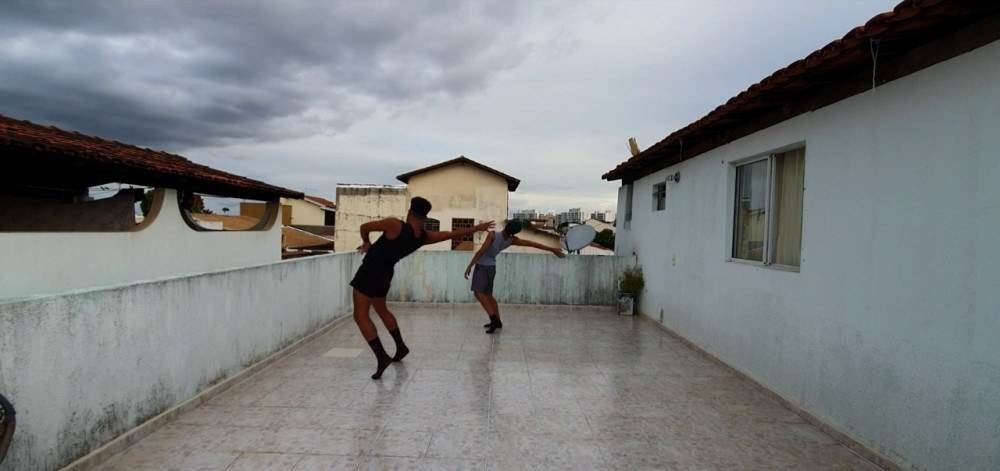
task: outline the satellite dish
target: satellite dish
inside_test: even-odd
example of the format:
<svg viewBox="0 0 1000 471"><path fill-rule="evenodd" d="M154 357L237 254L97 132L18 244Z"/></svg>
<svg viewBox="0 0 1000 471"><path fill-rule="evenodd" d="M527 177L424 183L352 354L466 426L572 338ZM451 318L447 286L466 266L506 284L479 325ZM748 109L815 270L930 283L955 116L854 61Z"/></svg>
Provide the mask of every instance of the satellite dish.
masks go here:
<svg viewBox="0 0 1000 471"><path fill-rule="evenodd" d="M570 252L578 251L586 247L592 243L597 234L596 230L592 227L584 224L575 226L569 229L563 241L563 248Z"/></svg>

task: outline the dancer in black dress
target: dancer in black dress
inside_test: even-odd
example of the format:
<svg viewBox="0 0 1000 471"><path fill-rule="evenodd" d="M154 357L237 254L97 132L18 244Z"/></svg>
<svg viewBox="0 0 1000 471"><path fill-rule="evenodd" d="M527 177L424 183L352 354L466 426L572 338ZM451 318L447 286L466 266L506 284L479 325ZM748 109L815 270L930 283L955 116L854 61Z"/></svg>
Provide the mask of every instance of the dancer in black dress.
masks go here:
<svg viewBox="0 0 1000 471"><path fill-rule="evenodd" d="M468 229L447 232L425 231L423 225L431 208L430 202L423 198L416 197L411 200L411 205L405 221L391 218L365 223L361 227L362 246L358 249L367 254L350 284L353 288L354 318L362 334L372 349L377 359L377 370L371 379L378 379L391 362L402 360L409 351L402 339L395 316L387 309L386 296L389 290L395 264L424 245L467 236L493 227L493 221L485 222ZM386 353L377 334L377 329L368 314L372 306L396 343L396 354L391 357ZM381 236L372 244L369 238L370 232L382 232Z"/></svg>

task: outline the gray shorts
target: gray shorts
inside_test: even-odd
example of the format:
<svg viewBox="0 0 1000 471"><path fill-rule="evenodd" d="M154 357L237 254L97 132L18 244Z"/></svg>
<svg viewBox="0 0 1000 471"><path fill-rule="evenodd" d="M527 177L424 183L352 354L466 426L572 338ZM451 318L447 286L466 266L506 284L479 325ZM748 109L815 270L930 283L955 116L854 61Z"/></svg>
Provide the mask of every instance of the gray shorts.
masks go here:
<svg viewBox="0 0 1000 471"><path fill-rule="evenodd" d="M486 266L477 264L475 267L472 279L471 290L478 293L491 294L493 293L493 287L496 270L496 266Z"/></svg>

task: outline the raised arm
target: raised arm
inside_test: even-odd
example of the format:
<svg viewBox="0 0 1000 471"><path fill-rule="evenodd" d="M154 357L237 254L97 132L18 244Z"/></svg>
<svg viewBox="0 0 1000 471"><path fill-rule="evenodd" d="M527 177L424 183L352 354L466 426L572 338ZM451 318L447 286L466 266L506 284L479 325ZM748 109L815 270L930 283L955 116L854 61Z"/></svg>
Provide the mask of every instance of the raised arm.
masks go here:
<svg viewBox="0 0 1000 471"><path fill-rule="evenodd" d="M361 225L360 231L363 244L357 249L362 252L367 252L371 245L370 236L370 232L381 232L385 234L387 238L394 239L398 236L402 228L403 221L393 218L388 218L379 220L367 222Z"/></svg>
<svg viewBox="0 0 1000 471"><path fill-rule="evenodd" d="M432 244L446 240L454 239L464 237L480 231L490 230L495 226L494 221L490 221L481 223L471 228L454 231L443 232L427 231L427 236L425 244Z"/></svg>
<svg viewBox="0 0 1000 471"><path fill-rule="evenodd" d="M514 237L512 245L531 247L542 250L548 251L561 258L565 256L561 248L548 246L535 242Z"/></svg>
<svg viewBox="0 0 1000 471"><path fill-rule="evenodd" d="M484 242L481 247L476 253L470 261L465 272L465 277L467 280L470 276L471 271L473 267L492 244L495 237L495 232L489 232Z"/></svg>

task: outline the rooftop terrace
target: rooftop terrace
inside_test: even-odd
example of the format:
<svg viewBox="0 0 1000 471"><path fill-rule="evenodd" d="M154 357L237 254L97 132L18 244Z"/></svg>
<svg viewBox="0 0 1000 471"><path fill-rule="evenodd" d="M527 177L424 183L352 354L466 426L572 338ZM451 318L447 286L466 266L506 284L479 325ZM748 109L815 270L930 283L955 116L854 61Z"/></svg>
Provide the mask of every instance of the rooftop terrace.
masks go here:
<svg viewBox="0 0 1000 471"><path fill-rule="evenodd" d="M391 366L379 383L369 379L374 361L352 322L342 323L255 374L179 417L104 463L102 470L168 469L268 470L416 469L877 469L729 369L716 363L641 318L617 316L610 308L550 307L506 307L505 328L499 335L484 335L479 307L466 304L405 304L393 306L412 352L403 363Z"/></svg>

